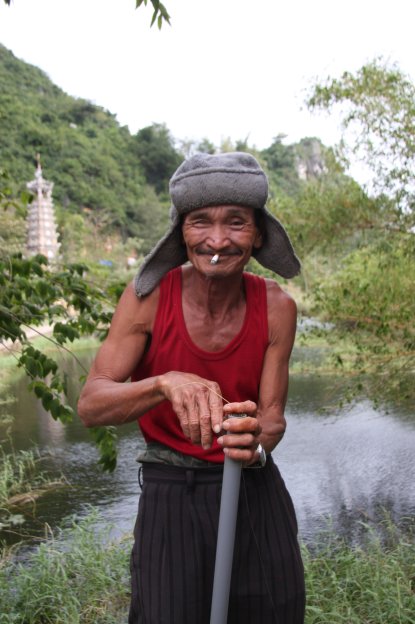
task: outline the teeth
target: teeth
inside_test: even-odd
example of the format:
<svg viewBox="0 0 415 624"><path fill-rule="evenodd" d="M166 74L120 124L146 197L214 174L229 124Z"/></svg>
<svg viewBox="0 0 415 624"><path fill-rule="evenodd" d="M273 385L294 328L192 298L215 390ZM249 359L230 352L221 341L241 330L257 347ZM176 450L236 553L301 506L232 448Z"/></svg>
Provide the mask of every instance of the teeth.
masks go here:
<svg viewBox="0 0 415 624"><path fill-rule="evenodd" d="M211 259L210 264L214 265L218 263L219 259L219 254L215 254Z"/></svg>

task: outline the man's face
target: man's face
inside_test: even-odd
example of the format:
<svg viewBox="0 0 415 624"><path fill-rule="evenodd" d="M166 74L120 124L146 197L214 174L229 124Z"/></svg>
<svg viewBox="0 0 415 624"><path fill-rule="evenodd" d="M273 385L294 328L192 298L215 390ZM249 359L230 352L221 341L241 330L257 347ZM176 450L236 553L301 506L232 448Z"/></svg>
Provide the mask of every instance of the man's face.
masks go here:
<svg viewBox="0 0 415 624"><path fill-rule="evenodd" d="M196 209L185 216L182 228L183 237L189 259L196 269L209 277L220 277L241 272L249 260L253 249L261 246L262 239L255 222L253 209L234 205L226 205ZM220 256L215 264L211 264L211 260L216 256Z"/></svg>

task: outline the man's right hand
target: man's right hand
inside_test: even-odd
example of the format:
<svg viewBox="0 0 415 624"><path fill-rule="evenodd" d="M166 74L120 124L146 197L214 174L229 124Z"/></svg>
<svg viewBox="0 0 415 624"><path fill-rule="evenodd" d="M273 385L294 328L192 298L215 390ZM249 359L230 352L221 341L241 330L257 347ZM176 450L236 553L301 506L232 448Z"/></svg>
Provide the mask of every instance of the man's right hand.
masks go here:
<svg viewBox="0 0 415 624"><path fill-rule="evenodd" d="M162 393L171 403L173 408L179 419L183 433L193 444L201 444L204 449L212 447L213 433L221 432L223 419L223 402L219 385L215 382L203 378L193 374L172 371L161 376L159 380Z"/></svg>

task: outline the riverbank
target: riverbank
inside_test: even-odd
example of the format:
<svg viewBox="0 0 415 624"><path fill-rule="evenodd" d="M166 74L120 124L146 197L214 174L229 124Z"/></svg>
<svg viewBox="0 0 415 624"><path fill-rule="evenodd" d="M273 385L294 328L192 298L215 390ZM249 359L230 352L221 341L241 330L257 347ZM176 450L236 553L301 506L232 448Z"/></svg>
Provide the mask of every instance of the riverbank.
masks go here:
<svg viewBox="0 0 415 624"><path fill-rule="evenodd" d="M80 521L73 520L53 538L43 543L26 557L24 564L18 562L18 556L5 556L0 563L0 623L33 624L58 624L62 622L74 624L126 624L129 599L129 577L128 566L131 536L115 541L108 541L110 527L96 531L97 513L93 511ZM326 534L312 549L302 546L308 599L305 624L415 624L415 603L414 586L415 552L413 534L402 536L390 523L387 527L388 539L383 544L372 534L363 547L352 548L335 536Z"/></svg>

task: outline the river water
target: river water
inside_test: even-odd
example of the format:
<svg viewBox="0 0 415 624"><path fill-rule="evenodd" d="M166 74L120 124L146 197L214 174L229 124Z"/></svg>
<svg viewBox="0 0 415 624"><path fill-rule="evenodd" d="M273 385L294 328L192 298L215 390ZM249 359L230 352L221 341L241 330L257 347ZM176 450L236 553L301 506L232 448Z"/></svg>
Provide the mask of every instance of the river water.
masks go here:
<svg viewBox="0 0 415 624"><path fill-rule="evenodd" d="M322 411L329 401L335 403L338 392L335 387L341 380L326 376L294 374L291 378L289 397L286 413L288 424L286 435L273 454L293 499L297 514L301 540L312 544L322 532L330 527L353 543L359 542L369 526L379 525L386 513L397 523L404 524L415 515L415 415L398 408L388 412L373 408L366 400L340 410ZM136 455L143 442L135 424L119 428L118 465L113 474L103 473L97 465L97 453L86 431L78 420L65 427L46 414L37 400L27 392L27 380L21 376L11 381L1 393L12 401L0 407L2 414L11 414L15 419L9 427L0 426L0 438L5 449L29 449L37 444L43 456L42 465L52 479L64 474L68 484L45 494L35 502L18 510L26 521L20 526L0 531L0 538L11 544L29 535L31 543L55 531L65 518L72 515L83 516L93 506L102 512L103 521L113 524L113 535L132 531L139 496ZM75 404L79 386L78 378L82 372L69 356L64 364L69 374L71 402ZM87 368L94 357L92 351L85 351L80 356ZM308 354L302 349L294 352L294 360Z"/></svg>

